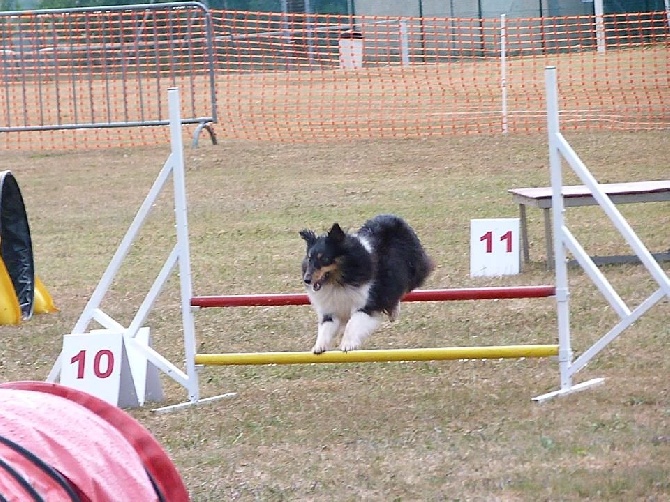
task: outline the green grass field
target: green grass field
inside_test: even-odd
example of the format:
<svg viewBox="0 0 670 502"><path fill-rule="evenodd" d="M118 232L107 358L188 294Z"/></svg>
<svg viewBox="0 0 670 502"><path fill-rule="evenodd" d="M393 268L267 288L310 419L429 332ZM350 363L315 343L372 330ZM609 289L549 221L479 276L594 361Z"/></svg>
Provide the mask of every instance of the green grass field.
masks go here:
<svg viewBox="0 0 670 502"><path fill-rule="evenodd" d="M538 406L530 398L559 387L557 361L545 359L293 366L205 367L200 374L202 397L236 391L234 398L166 414L154 414L150 407L128 411L161 441L181 473L195 501L265 501L618 500L670 501L670 360L666 354L670 332L670 303L666 298L576 375L576 381L605 376L605 385ZM545 267L542 212L529 210L532 261L518 277L469 278L469 225L472 218L515 217L518 211L506 190L512 187L549 185L546 137L542 134L348 142L309 145L228 141L185 150L187 195L194 294L301 292L300 266L304 245L297 232L305 227L323 231L335 221L352 229L374 214L390 211L404 216L415 228L438 265L426 288L552 284L555 278ZM11 169L21 186L31 226L37 271L61 312L37 316L17 327L0 326L0 380L44 380L61 348L63 334L70 332L170 151L165 147L62 153L4 153L0 158L0 170ZM554 299L406 304L398 323L385 323L364 348L386 348L557 343ZM196 314L198 352L310 350L317 327L310 307L269 308L209 309ZM668 131L649 132L569 133L567 138L600 182L667 179L670 168ZM159 200L102 307L122 324L131 321L175 241L171 190ZM581 270L570 269L573 348L578 355L618 322L615 314ZM178 365L183 359L178 280L175 273L148 318L156 350ZM569 209L566 216L574 233L591 254L627 253L627 247L597 207ZM651 251L667 251L670 208L666 202L619 207ZM631 308L659 288L640 265L618 265L601 269ZM186 401L186 391L163 376L167 405ZM578 181L567 174L566 184Z"/></svg>

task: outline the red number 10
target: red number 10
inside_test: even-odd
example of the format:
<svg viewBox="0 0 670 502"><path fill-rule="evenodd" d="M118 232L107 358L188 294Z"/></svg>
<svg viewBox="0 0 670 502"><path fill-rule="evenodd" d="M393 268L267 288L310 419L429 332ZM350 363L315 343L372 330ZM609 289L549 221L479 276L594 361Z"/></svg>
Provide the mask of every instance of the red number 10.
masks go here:
<svg viewBox="0 0 670 502"><path fill-rule="evenodd" d="M101 378L106 378L110 376L113 371L114 365L114 354L109 349L104 349L97 352L94 357L93 366L93 370L96 377ZM86 350L82 350L70 359L70 363L78 363L77 374L77 379L83 379L84 377L86 354ZM103 358L105 359L105 370L102 369L102 362Z"/></svg>
<svg viewBox="0 0 670 502"><path fill-rule="evenodd" d="M493 234L490 230L480 237L480 242L486 241L486 253L493 253ZM500 241L506 241L506 252L511 254L512 250L512 231L508 231L500 237Z"/></svg>

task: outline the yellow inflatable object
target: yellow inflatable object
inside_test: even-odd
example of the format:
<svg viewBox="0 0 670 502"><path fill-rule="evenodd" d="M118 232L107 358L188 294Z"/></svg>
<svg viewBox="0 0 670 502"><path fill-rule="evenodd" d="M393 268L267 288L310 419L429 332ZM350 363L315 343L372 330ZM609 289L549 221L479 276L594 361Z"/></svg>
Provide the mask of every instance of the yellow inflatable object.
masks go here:
<svg viewBox="0 0 670 502"><path fill-rule="evenodd" d="M22 315L19 303L11 280L3 260L0 257L0 325L17 325L21 323L22 319ZM41 314L58 312L58 308L54 304L53 299L42 282L39 277L35 276L35 286L33 306L33 314Z"/></svg>
<svg viewBox="0 0 670 502"><path fill-rule="evenodd" d="M35 276L34 309L34 314L41 314L58 312L58 308L54 304L53 300L46 288L38 276Z"/></svg>
<svg viewBox="0 0 670 502"><path fill-rule="evenodd" d="M0 258L0 325L16 325L20 324L22 317L20 306L12 283L3 260Z"/></svg>

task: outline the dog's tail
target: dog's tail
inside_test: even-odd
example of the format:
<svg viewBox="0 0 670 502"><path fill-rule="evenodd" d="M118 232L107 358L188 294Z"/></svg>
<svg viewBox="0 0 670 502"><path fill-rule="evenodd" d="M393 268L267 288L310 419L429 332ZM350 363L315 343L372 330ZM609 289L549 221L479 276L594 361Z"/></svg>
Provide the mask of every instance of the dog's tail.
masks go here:
<svg viewBox="0 0 670 502"><path fill-rule="evenodd" d="M418 258L415 262L412 268L412 273L410 279L410 291L415 289L423 285L428 277L435 269L436 265L433 259L427 254L423 248L421 248L420 256Z"/></svg>
<svg viewBox="0 0 670 502"><path fill-rule="evenodd" d="M419 238L411 226L400 217L390 214L381 214L367 221L358 233L374 238L379 259L383 261L390 267L400 266L406 269L407 279L406 283L408 292L422 285L435 268L435 263L427 254Z"/></svg>

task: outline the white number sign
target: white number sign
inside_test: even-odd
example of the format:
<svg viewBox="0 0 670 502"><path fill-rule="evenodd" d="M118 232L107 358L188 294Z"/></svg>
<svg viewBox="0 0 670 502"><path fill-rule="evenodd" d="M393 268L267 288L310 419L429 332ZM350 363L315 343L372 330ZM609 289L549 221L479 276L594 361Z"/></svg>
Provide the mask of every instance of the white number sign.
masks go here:
<svg viewBox="0 0 670 502"><path fill-rule="evenodd" d="M102 399L116 406L125 407L139 406L137 394L122 333L102 330L95 333L65 335L63 341L63 364L60 377L61 384L86 392Z"/></svg>
<svg viewBox="0 0 670 502"><path fill-rule="evenodd" d="M518 274L520 270L519 237L520 231L519 218L502 218L498 219L471 219L471 236L470 247L471 263L470 270L471 276L497 276Z"/></svg>

